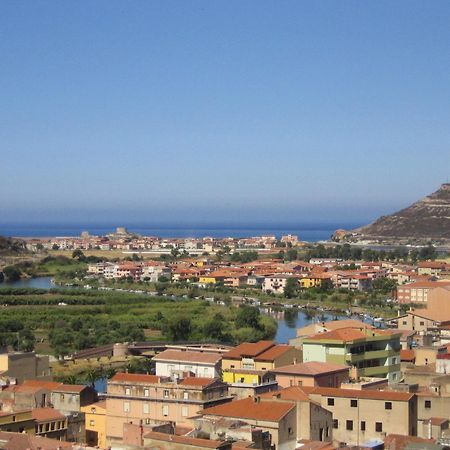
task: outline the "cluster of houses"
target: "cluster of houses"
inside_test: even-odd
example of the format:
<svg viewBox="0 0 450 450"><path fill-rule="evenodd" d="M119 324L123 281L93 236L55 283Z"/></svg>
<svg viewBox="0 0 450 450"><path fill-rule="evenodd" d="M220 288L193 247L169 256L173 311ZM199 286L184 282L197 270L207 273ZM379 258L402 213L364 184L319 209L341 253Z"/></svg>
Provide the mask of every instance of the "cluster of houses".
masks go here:
<svg viewBox="0 0 450 450"><path fill-rule="evenodd" d="M312 258L309 262L301 261L285 262L279 259L260 259L246 263L219 262L206 257L178 259L169 263L158 260L110 262L101 262L89 265L88 272L91 276L111 280L130 279L128 280L156 282L161 279L194 283L202 287L220 284L233 288L249 286L259 287L265 292L283 295L289 278L295 279L298 287L305 289L327 285L331 287L357 291L364 291L370 289L374 280L381 278L393 280L399 287L394 295L400 303L426 303L427 291L435 287L450 285L450 264L445 262L421 262L416 266L412 266L390 262L345 261L327 258Z"/></svg>
<svg viewBox="0 0 450 450"><path fill-rule="evenodd" d="M391 319L386 330L352 319L312 323L297 330L297 336L287 344L278 344L271 341L247 342L234 347L211 345L168 345L153 357L154 369L152 374L118 373L108 380L106 393L98 394L89 386L65 384L51 381L47 358L30 353L2 353L0 357L0 448L7 450L18 448L64 449L91 448L133 450L145 449L300 450L316 450L342 448L440 450L450 447L450 288L440 286L429 292L426 307Z"/></svg>
<svg viewBox="0 0 450 450"><path fill-rule="evenodd" d="M271 250L275 248L279 242L275 235L259 236L243 238L215 238L211 237L195 238L164 238L153 236L141 236L129 232L123 227L118 227L116 232L103 236L92 236L87 232L83 232L80 237L26 238L25 243L27 248L32 251L57 249L66 250L88 250L92 249L103 250L115 250L143 252L161 254L170 253L173 248L181 252L185 251L190 254L215 253L225 250L232 251L243 249ZM297 236L291 235L281 236L280 242L284 245L295 246L302 245Z"/></svg>

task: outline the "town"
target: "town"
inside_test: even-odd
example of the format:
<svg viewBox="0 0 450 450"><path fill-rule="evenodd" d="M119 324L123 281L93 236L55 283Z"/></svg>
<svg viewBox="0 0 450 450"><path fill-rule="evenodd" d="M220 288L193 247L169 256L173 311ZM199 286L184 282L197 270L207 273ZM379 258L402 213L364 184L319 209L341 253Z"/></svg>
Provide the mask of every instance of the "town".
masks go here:
<svg viewBox="0 0 450 450"><path fill-rule="evenodd" d="M145 285L186 283L200 289L230 289L234 293L250 288L285 302L287 308L302 305L295 300L301 293L316 290L362 293L383 288L386 313L380 320L363 313L338 320L314 317L287 342L275 342L271 340L247 341L234 345L206 339L201 343L161 342L116 342L79 351L64 357L64 366L85 361L111 366L110 374L102 375L106 387L100 390L95 382L83 384L53 380L54 356L16 350L5 344L0 357L0 448L84 449L89 448L112 449L306 449L314 450L344 448L444 449L450 445L450 272L450 264L427 247L411 261L410 249L406 254L399 250L396 259L389 252L370 254L372 261L362 259L364 250L346 247L342 257L314 256L305 261L296 258L309 246L294 236L271 236L236 239L168 239L137 237L120 228L108 237L25 239L27 249L34 252L70 252L73 259L84 260L84 275L78 280L87 291L122 290L121 284L141 286L128 291L137 296ZM98 258L90 262L83 252L101 249L103 256L120 248L123 258ZM129 362L112 368L111 361ZM132 369L132 361L140 361L138 369ZM253 306L262 307L263 303L253 299ZM237 302L238 309L247 303Z"/></svg>

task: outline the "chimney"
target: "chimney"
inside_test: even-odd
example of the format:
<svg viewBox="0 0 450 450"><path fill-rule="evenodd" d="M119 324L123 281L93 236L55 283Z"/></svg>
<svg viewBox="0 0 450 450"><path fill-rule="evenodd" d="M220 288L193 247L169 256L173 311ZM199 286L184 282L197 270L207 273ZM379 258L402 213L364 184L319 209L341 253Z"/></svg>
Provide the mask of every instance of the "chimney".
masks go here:
<svg viewBox="0 0 450 450"><path fill-rule="evenodd" d="M260 398L256 396L254 397L253 398L254 403L260 403Z"/></svg>

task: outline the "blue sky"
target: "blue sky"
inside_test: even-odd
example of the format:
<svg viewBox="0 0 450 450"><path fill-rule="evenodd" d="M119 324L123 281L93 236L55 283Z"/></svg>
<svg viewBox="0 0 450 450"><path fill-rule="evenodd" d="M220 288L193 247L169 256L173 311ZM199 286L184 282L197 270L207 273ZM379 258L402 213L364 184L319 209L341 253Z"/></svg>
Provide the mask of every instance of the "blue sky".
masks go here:
<svg viewBox="0 0 450 450"><path fill-rule="evenodd" d="M321 220L364 221L400 208L433 191L450 176L450 2L446 1L213 1L30 1L0 1L0 154L0 221L86 221L107 220L159 222L163 221L298 222Z"/></svg>

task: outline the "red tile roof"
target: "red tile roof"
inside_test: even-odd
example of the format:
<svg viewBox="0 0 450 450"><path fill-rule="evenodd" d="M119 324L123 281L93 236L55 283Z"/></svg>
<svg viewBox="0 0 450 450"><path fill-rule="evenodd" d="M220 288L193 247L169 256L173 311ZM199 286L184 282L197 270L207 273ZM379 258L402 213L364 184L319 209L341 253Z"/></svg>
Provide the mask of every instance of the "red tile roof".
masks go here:
<svg viewBox="0 0 450 450"><path fill-rule="evenodd" d="M65 420L66 417L57 410L52 408L36 408L32 410L32 418L38 422L44 422L58 420Z"/></svg>
<svg viewBox="0 0 450 450"><path fill-rule="evenodd" d="M256 401L252 398L245 398L247 399L238 400L227 403L202 410L201 415L212 415L226 417L247 419L262 420L276 422L280 421L288 412L295 408L294 404L289 402L267 401Z"/></svg>
<svg viewBox="0 0 450 450"><path fill-rule="evenodd" d="M386 390L360 390L350 389L334 388L316 387L309 391L312 394L318 394L323 396L334 397L354 398L367 399L381 400L404 401L408 401L416 394ZM301 388L306 391L308 389Z"/></svg>
<svg viewBox="0 0 450 450"><path fill-rule="evenodd" d="M225 353L223 357L229 359L240 359L244 356L254 357L266 351L275 345L273 341L260 341L256 343L243 343L226 353Z"/></svg>
<svg viewBox="0 0 450 450"><path fill-rule="evenodd" d="M221 447L228 446L228 443L224 441L211 440L205 439L195 438L184 436L172 435L164 433L156 432L152 431L144 435L144 439L151 439L157 441L170 442L174 443L181 444L187 448L191 447L191 446L195 447L216 449L220 449Z"/></svg>
<svg viewBox="0 0 450 450"><path fill-rule="evenodd" d="M292 346L286 345L282 344L284 345L276 345L272 347L266 351L258 355L254 358L257 361L273 361L285 353L295 348Z"/></svg>
<svg viewBox="0 0 450 450"><path fill-rule="evenodd" d="M121 372L114 375L110 380L112 382L122 382L135 383L133 382L140 383L160 383L161 377L154 375L139 374L125 373Z"/></svg>
<svg viewBox="0 0 450 450"><path fill-rule="evenodd" d="M179 385L186 386L192 386L205 387L216 382L218 380L213 378L192 377L186 377L186 378L182 380L179 384Z"/></svg>
<svg viewBox="0 0 450 450"><path fill-rule="evenodd" d="M160 361L191 362L207 364L215 365L219 361L222 359L222 355L215 353L195 351L187 351L167 349L154 357L153 360L157 362Z"/></svg>
<svg viewBox="0 0 450 450"><path fill-rule="evenodd" d="M410 443L435 443L435 439L430 439L422 438L415 436L409 436L394 434L389 434L384 440L385 448L387 449L392 448L396 450L401 450L405 447Z"/></svg>

